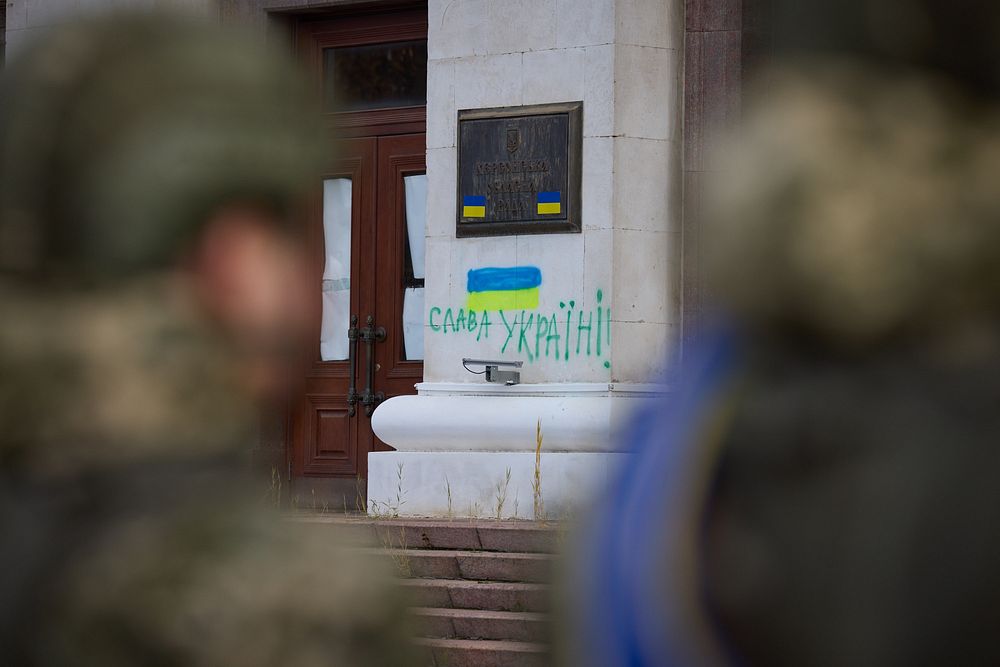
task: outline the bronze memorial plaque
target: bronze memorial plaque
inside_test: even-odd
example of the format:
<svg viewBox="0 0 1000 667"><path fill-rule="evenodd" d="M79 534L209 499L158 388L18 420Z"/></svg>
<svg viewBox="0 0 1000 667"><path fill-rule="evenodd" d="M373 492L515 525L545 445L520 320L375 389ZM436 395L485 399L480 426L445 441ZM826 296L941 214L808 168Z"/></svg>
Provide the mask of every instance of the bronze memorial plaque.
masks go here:
<svg viewBox="0 0 1000 667"><path fill-rule="evenodd" d="M581 232L580 184L581 180L582 102L458 111L457 237L566 232Z"/></svg>

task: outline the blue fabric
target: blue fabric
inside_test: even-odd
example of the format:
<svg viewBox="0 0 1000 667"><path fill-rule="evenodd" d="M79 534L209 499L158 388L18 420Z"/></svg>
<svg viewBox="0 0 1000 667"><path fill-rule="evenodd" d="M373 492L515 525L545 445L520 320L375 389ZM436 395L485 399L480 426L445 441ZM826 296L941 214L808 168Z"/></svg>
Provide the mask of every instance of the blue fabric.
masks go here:
<svg viewBox="0 0 1000 667"><path fill-rule="evenodd" d="M593 665L604 667L690 667L703 650L689 632L692 616L706 613L699 599L690 600L691 578L698 575L681 561L679 540L689 540L693 526L700 526L705 498L700 495L703 487L693 480L704 468L704 457L713 455L699 438L708 422L718 417L722 394L734 372L736 354L734 340L727 332L720 331L705 336L687 354L683 370L684 385L665 397L657 407L637 414L627 434L633 453L610 488L608 501L601 511L584 560L587 597L584 601L583 641ZM707 654L722 655L721 646L716 649Z"/></svg>

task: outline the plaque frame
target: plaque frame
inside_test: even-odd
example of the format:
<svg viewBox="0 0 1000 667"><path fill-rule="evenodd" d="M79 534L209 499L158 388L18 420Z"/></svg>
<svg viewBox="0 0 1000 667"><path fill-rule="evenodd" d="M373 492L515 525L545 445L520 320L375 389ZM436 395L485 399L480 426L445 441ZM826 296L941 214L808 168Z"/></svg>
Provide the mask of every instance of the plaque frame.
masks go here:
<svg viewBox="0 0 1000 667"><path fill-rule="evenodd" d="M511 235L565 233L580 233L582 229L582 202L581 193L582 171L582 141L583 101L520 106L459 110L457 114L456 139L456 238L466 238ZM462 187L462 123L466 121L529 117L557 114L566 114L568 121L568 135L566 145L566 159L567 181L565 199L566 215L555 220L521 219L485 222L463 217L463 196Z"/></svg>

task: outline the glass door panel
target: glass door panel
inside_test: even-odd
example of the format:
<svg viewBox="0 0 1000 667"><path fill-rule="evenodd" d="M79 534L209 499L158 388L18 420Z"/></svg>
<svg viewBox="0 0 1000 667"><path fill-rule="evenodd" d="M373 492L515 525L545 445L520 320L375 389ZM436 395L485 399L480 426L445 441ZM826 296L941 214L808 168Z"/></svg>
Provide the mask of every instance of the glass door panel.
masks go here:
<svg viewBox="0 0 1000 667"><path fill-rule="evenodd" d="M402 309L402 328L405 360L422 360L424 355L423 334L425 255L427 180L426 174L414 174L404 176L405 217L407 234L405 240L406 244Z"/></svg>
<svg viewBox="0 0 1000 667"><path fill-rule="evenodd" d="M325 252L325 262L322 280L322 311L320 345L320 357L322 361L337 361L349 359L349 343L347 332L350 325L350 300L352 201L352 180L348 178L330 178L323 181L323 210L322 214Z"/></svg>

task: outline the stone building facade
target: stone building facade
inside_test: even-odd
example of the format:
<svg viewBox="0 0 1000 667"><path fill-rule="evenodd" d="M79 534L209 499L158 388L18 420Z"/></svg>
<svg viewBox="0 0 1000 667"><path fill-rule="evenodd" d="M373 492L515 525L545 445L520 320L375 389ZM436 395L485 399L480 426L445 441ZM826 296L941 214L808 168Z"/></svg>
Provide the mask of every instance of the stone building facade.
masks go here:
<svg viewBox="0 0 1000 667"><path fill-rule="evenodd" d="M438 0L365 2L349 0L7 0L5 37L8 59L48 25L99 10L170 7L209 21L246 25L300 55L340 48L426 40L426 96L371 132L350 124L347 135L371 142L373 160L400 165L397 175L410 180L390 186L376 178L372 202L391 186L406 237L406 284L394 285L395 320L385 322L397 359L368 351L376 385L385 384L386 401L346 409L336 387L294 415L267 420L262 437L276 446L279 470L291 478L293 493L338 499L367 480L367 508L404 514L509 516L560 515L595 498L628 447L615 433L644 400L670 391L667 362L696 328L701 302L697 214L703 172L718 168L711 155L712 128L738 117L740 81L748 30L739 0ZM577 233L519 234L466 238L456 234L459 111L582 102L581 230ZM470 309L469 272L496 267L530 267L539 274L537 302L521 309ZM335 283L349 292L340 311L329 296L330 342L317 365L317 377L331 378L346 365L352 343L341 338L349 313L361 316L359 335L364 339L364 310L357 311L358 257L340 278L324 273L324 286ZM465 358L522 362L519 385L488 383L462 365ZM338 191L355 198L346 215L358 217L358 197L337 167L324 176L324 220L330 220ZM364 390L365 347L355 357L357 390ZM370 120L379 114L367 108L356 115ZM502 509L496 508L499 491L507 495Z"/></svg>

